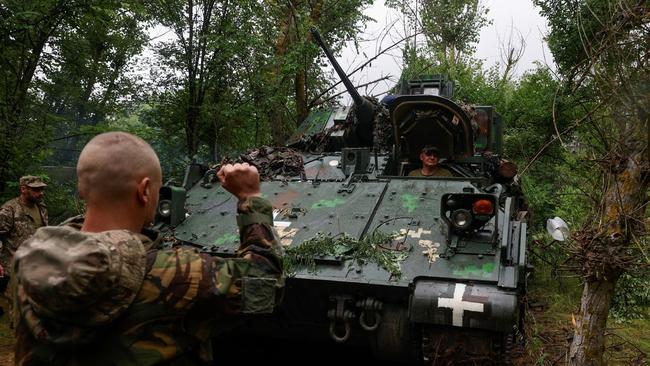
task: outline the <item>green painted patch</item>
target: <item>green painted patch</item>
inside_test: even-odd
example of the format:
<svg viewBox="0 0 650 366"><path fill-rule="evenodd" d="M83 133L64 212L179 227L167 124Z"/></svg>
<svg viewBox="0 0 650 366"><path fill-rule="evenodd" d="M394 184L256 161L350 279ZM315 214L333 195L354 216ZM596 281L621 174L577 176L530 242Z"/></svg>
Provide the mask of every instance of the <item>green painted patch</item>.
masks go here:
<svg viewBox="0 0 650 366"><path fill-rule="evenodd" d="M486 279L491 278L495 267L494 263L486 263L479 267L475 265L459 266L459 268L453 270L453 275L461 277L475 277L479 276Z"/></svg>
<svg viewBox="0 0 650 366"><path fill-rule="evenodd" d="M239 239L240 238L236 235L231 233L227 233L222 236L215 241L215 245L222 245L226 243L237 242Z"/></svg>
<svg viewBox="0 0 650 366"><path fill-rule="evenodd" d="M345 200L337 197L337 198L330 200L321 200L317 202L312 205L312 209L325 207L332 208L342 204L345 203Z"/></svg>
<svg viewBox="0 0 650 366"><path fill-rule="evenodd" d="M403 207L407 209L410 214L412 212L418 207L417 198L415 195L410 194L403 194L402 193L401 198L403 202Z"/></svg>

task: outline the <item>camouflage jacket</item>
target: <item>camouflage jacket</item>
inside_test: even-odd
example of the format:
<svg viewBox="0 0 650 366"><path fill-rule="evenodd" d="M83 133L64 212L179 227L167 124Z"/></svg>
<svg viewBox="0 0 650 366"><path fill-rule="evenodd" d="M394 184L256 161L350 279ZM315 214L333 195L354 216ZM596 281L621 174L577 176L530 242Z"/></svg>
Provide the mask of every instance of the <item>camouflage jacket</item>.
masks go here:
<svg viewBox="0 0 650 366"><path fill-rule="evenodd" d="M282 249L272 229L272 208L269 202L260 198L253 198L240 205L240 216L253 218L240 225L240 246L235 258L223 258L201 253L192 248L181 247L157 250L157 239L143 235L137 235L147 249L145 278L132 304L107 326L96 329L77 320L62 321L63 316L55 319L44 317L21 296L21 285L18 286L20 317L16 331L17 339L15 358L17 365L196 365L211 361L210 337L242 321L249 314L271 313L277 304L283 285L281 255Z"/></svg>
<svg viewBox="0 0 650 366"><path fill-rule="evenodd" d="M0 240L2 244L0 251L0 264L7 269L16 250L20 245L23 242L35 232L38 227L36 226L35 219L30 216L29 212L21 202L19 197L8 201L0 208ZM44 225L48 225L48 218L47 211L44 205L37 205L41 214L41 217Z"/></svg>

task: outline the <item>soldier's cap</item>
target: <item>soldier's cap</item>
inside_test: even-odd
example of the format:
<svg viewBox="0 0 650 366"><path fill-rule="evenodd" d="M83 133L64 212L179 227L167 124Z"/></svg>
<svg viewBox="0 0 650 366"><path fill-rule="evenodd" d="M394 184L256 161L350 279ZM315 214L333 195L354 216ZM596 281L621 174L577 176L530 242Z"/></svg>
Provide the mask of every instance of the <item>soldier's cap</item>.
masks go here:
<svg viewBox="0 0 650 366"><path fill-rule="evenodd" d="M24 176L20 178L19 182L21 186L27 186L33 188L38 188L45 187L48 185L44 183L40 177L28 175L29 176Z"/></svg>
<svg viewBox="0 0 650 366"><path fill-rule="evenodd" d="M105 324L116 318L128 308L135 298L144 280L146 263L146 252L140 239L134 234L125 230L115 230L98 233L80 232L72 227L40 227L33 236L22 244L15 253L13 267L17 280L19 296L24 296L35 312L40 316L85 326L93 326Z"/></svg>
<svg viewBox="0 0 650 366"><path fill-rule="evenodd" d="M437 156L439 156L439 152L437 148L435 146L431 145L425 145L420 151L428 155L433 154Z"/></svg>

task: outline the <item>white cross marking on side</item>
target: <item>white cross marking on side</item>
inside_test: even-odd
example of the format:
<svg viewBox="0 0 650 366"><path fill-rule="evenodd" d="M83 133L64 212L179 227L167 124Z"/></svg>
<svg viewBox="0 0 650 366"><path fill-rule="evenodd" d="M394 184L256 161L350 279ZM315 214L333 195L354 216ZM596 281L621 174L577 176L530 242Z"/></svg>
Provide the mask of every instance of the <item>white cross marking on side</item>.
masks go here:
<svg viewBox="0 0 650 366"><path fill-rule="evenodd" d="M438 298L438 308L448 308L452 309L453 319L453 326L463 327L463 311L484 312L484 304L480 303L464 301L462 299L466 286L465 284L456 284L453 298Z"/></svg>

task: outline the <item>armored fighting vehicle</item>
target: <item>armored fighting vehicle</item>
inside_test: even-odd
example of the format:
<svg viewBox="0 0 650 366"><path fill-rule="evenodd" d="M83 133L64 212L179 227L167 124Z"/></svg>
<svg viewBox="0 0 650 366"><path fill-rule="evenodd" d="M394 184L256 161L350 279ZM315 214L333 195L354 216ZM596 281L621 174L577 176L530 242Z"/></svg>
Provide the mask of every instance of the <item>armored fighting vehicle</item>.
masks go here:
<svg viewBox="0 0 650 366"><path fill-rule="evenodd" d="M416 364L505 364L513 338L522 328L522 299L525 294L527 229L522 197L514 181L511 166L502 162L502 119L492 106L464 107L451 100L454 84L437 75L402 82L398 90L382 104L359 95L317 33L313 35L331 61L354 101L354 106L313 111L288 145L302 159L300 172L285 172L262 182L262 194L271 201L275 209L274 226L287 252L287 280L283 303L273 315L259 319L241 331L291 339L368 345L377 357L393 362ZM236 223L236 200L214 180L215 170L196 163L188 167L182 187L162 187L157 226L167 229L176 244L193 246L215 255L232 256L240 243ZM450 177L410 177L407 173L420 167L419 153L426 144L436 146L443 166L454 175Z"/></svg>

